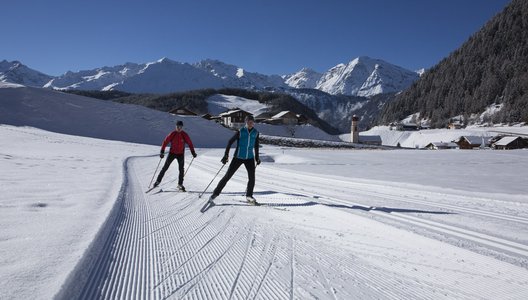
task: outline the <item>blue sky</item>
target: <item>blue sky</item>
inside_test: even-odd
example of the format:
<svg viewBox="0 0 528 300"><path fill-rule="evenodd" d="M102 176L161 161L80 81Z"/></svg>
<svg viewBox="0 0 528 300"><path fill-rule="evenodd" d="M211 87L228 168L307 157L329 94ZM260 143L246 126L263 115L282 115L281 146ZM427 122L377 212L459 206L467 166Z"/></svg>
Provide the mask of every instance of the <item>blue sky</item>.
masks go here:
<svg viewBox="0 0 528 300"><path fill-rule="evenodd" d="M210 58L239 66L249 71L267 74L289 74L307 66L321 72L340 63L345 63L359 56L378 58L412 70L431 67L458 47L508 4L509 0L332 0L192 0L188 1L168 0L152 0L148 1L126 0L16 0L2 3L0 14L3 29L0 35L0 60L19 60L30 67L51 75L59 75L69 70L74 71L117 65L127 62L145 63L165 57L178 61L191 63Z"/></svg>

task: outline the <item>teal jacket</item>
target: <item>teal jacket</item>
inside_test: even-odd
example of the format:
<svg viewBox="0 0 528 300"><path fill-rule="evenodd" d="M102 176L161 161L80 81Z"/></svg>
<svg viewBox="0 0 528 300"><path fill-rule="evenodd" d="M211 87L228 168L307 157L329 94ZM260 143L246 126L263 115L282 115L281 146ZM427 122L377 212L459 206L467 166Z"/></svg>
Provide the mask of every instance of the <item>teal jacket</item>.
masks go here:
<svg viewBox="0 0 528 300"><path fill-rule="evenodd" d="M234 136L230 139L226 148L225 155L228 156L231 147L235 140L237 141L237 147L235 152L234 157L240 159L259 159L259 132L254 127L250 130L244 126L240 130L236 132Z"/></svg>

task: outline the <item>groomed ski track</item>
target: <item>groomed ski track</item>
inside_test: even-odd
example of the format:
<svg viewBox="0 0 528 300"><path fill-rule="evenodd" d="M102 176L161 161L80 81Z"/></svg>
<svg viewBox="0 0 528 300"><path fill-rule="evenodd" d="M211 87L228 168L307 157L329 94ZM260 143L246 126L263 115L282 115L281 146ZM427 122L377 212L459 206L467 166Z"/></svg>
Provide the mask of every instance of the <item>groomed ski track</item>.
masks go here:
<svg viewBox="0 0 528 300"><path fill-rule="evenodd" d="M507 226L516 231L528 231L528 208L517 209L515 214L510 214L506 203L501 211L493 210L498 201L415 190L407 188L395 189L367 183L355 183L342 178L327 177L285 170L271 165L258 166L255 196L263 205L257 208L242 203L247 177L243 166L230 181L214 207L202 214L200 209L225 170L221 172L201 200L198 196L221 166L218 153L213 150L195 159L185 181L187 194L176 191L177 164L170 168L160 188L145 194L156 157L138 157L128 159L124 167L126 180L113 212L94 245L67 282L57 298L100 299L522 299L528 295L528 242L508 235L499 236L493 233L493 226ZM466 223L449 217L456 214L465 214Z"/></svg>

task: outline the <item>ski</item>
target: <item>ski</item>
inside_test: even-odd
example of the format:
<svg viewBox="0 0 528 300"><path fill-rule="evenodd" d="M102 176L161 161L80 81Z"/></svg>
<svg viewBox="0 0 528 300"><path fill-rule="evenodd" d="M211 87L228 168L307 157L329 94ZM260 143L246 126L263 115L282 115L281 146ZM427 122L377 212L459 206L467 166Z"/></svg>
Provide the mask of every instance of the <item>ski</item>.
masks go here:
<svg viewBox="0 0 528 300"><path fill-rule="evenodd" d="M209 209L210 208L216 205L215 204L213 201L209 201L209 199L200 210L201 213L203 213Z"/></svg>
<svg viewBox="0 0 528 300"><path fill-rule="evenodd" d="M150 188L146 191L144 192L146 193L148 193L157 187L155 186L151 188Z"/></svg>
<svg viewBox="0 0 528 300"><path fill-rule="evenodd" d="M236 200L236 201L247 204L250 206L261 206L261 204L257 202L248 201Z"/></svg>

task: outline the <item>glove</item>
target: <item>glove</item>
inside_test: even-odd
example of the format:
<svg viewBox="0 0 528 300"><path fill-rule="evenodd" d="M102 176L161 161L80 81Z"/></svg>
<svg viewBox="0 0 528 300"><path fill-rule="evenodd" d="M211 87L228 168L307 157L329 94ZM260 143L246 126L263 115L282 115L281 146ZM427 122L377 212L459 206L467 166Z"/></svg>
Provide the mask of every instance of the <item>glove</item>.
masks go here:
<svg viewBox="0 0 528 300"><path fill-rule="evenodd" d="M194 152L191 153L194 158L198 157L197 156L196 152L192 151Z"/></svg>
<svg viewBox="0 0 528 300"><path fill-rule="evenodd" d="M256 158L256 164L259 165L260 165L261 161L259 158Z"/></svg>
<svg viewBox="0 0 528 300"><path fill-rule="evenodd" d="M221 162L225 165L228 161L228 157L226 154L221 160Z"/></svg>
<svg viewBox="0 0 528 300"><path fill-rule="evenodd" d="M164 151L161 151L160 154L160 158L163 158L164 156Z"/></svg>

